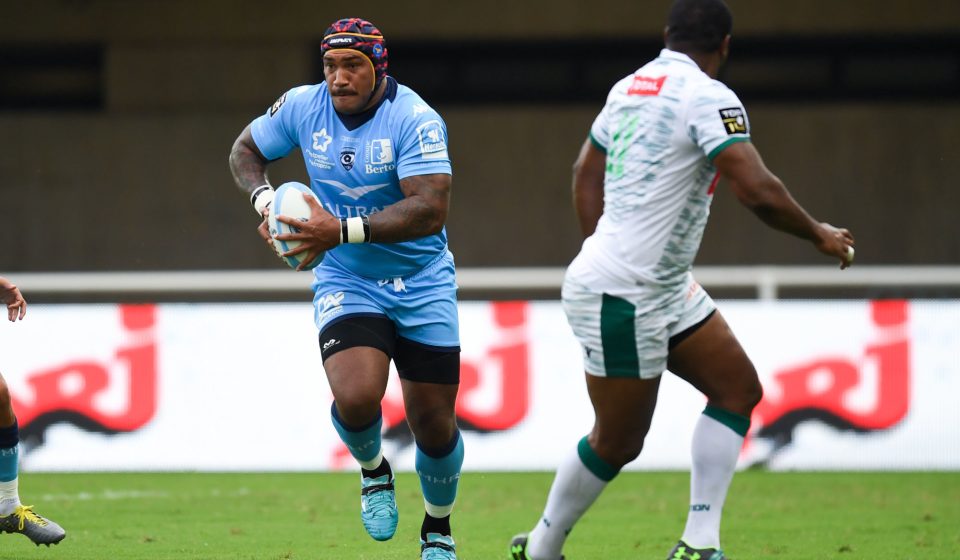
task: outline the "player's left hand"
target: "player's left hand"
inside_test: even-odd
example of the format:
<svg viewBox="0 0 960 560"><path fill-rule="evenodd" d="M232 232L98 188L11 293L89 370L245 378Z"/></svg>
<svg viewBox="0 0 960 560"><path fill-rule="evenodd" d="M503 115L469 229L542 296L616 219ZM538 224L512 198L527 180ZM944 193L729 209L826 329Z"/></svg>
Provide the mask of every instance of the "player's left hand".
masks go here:
<svg viewBox="0 0 960 560"><path fill-rule="evenodd" d="M304 199L311 209L311 215L308 221L304 222L282 215L277 215L276 220L301 230L297 233L278 234L275 238L283 241L294 240L301 241L300 245L282 254L282 256L290 256L306 252L307 258L302 259L302 263L296 270L302 270L305 265L311 262L320 254L340 244L341 225L339 219L331 214L320 205L315 197L309 193L303 193Z"/></svg>
<svg viewBox="0 0 960 560"><path fill-rule="evenodd" d="M20 292L17 286L5 278L0 277L0 298L7 307L8 311L8 319L12 322L23 319L26 313L27 303Z"/></svg>
<svg viewBox="0 0 960 560"><path fill-rule="evenodd" d="M850 231L844 228L838 228L826 223L821 223L818 232L818 238L815 244L818 250L826 255L835 257L840 260L840 266L841 270L850 267L853 261L855 241Z"/></svg>

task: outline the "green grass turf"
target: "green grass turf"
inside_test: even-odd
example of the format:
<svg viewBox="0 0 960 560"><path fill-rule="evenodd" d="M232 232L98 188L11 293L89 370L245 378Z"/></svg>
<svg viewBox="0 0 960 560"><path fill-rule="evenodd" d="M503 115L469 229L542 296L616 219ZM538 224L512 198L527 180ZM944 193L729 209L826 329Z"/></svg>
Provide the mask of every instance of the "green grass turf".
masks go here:
<svg viewBox="0 0 960 560"><path fill-rule="evenodd" d="M20 477L20 495L39 512L63 524L69 535L59 546L37 549L22 535L0 535L0 559L165 559L296 560L319 559L418 559L418 533L423 510L418 481L412 473L397 476L401 518L397 536L387 543L375 543L365 534L359 521L358 477L354 474L140 474L26 474ZM956 558L960 547L960 473L773 473L750 471L736 475L726 509L723 546L736 559L859 559L928 560ZM686 473L630 473L621 473L572 532L565 551L569 560L663 559L684 528L688 481ZM509 537L533 526L539 516L552 478L552 473L464 473L453 523L461 560L505 559Z"/></svg>

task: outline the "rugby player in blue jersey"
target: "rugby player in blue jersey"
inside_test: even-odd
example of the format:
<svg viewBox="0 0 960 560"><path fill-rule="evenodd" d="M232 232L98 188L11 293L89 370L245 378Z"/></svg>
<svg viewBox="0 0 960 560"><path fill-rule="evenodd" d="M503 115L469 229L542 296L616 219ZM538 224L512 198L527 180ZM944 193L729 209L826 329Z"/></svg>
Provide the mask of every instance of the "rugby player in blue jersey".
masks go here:
<svg viewBox="0 0 960 560"><path fill-rule="evenodd" d="M0 375L0 533L20 533L26 536L37 545L44 544L48 546L59 543L65 536L65 532L58 524L35 513L32 506L21 504L18 491L18 460L19 428L13 407L11 395L2 375ZM9 320L13 322L24 319L27 303L17 286L4 277L0 277L0 301L6 306Z"/></svg>
<svg viewBox="0 0 960 560"><path fill-rule="evenodd" d="M312 217L304 224L279 216L279 220L296 225L302 232L278 237L303 243L287 254L306 253L305 263L325 251L323 262L314 269L314 307L324 369L335 400L331 408L333 426L361 468L361 521L371 537L382 542L393 537L398 521L393 472L381 449L381 401L386 391L390 359L395 362L401 382L407 420L416 440L415 462L426 508L420 535L422 559L443 560L457 558L449 524L465 451L454 413L459 383L459 339L454 262L448 247L444 225L449 207L451 172L445 123L417 94L387 75L388 54L382 33L370 22L357 18L338 19L325 31L321 47L325 82L292 88L240 133L228 158L235 181L264 220L258 231L273 248L265 222L274 193L266 174L268 164L299 148L303 156L313 190L321 204L311 200Z"/></svg>

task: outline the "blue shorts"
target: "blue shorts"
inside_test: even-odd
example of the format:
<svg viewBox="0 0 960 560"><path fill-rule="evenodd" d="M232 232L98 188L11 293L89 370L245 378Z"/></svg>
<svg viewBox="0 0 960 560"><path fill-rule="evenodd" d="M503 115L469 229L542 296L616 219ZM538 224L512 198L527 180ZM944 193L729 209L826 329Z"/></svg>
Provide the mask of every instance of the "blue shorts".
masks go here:
<svg viewBox="0 0 960 560"><path fill-rule="evenodd" d="M395 324L398 336L422 344L440 349L454 349L460 347L458 312L456 298L457 290L453 255L448 250L422 269L410 276L375 280L356 275L329 256L314 271L315 279L312 285L315 323L320 332L331 324L352 316L385 316Z"/></svg>

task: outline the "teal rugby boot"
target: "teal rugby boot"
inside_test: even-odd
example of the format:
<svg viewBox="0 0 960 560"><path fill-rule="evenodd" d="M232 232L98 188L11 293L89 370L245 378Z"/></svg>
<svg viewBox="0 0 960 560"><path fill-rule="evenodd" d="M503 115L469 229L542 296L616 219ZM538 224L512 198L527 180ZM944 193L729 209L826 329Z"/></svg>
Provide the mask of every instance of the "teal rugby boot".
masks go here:
<svg viewBox="0 0 960 560"><path fill-rule="evenodd" d="M398 523L398 511L395 493L393 475L389 474L374 478L361 477L361 519L364 527L369 535L377 541L386 541L393 537L396 531Z"/></svg>
<svg viewBox="0 0 960 560"><path fill-rule="evenodd" d="M456 560L455 543L451 536L443 535L436 533L427 533L425 541L421 539L421 560Z"/></svg>

